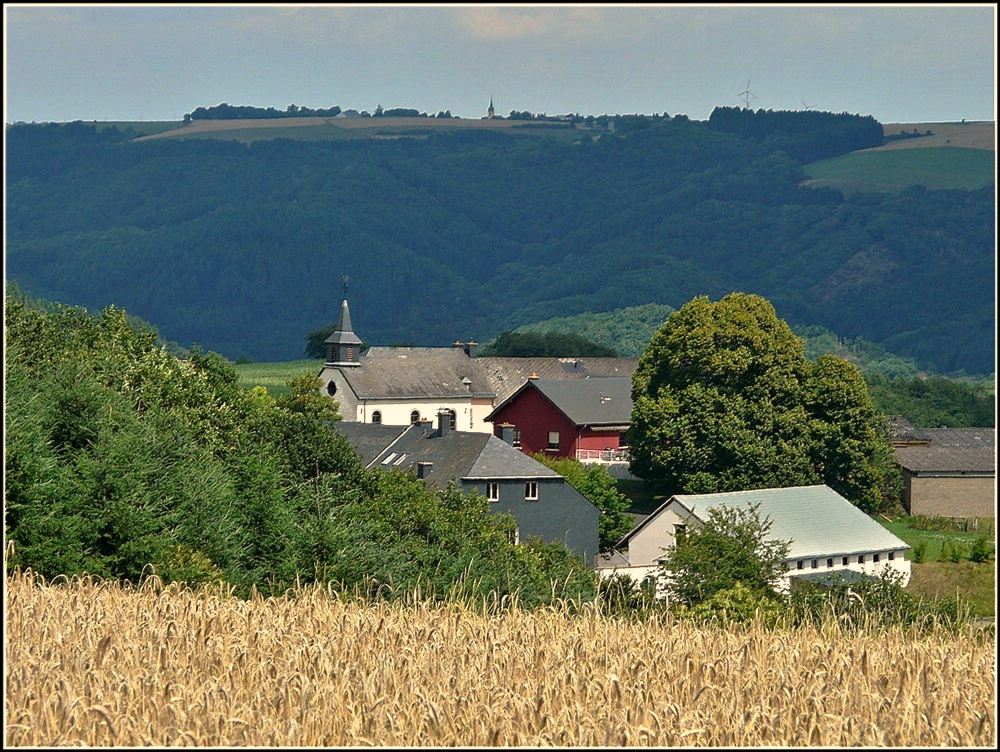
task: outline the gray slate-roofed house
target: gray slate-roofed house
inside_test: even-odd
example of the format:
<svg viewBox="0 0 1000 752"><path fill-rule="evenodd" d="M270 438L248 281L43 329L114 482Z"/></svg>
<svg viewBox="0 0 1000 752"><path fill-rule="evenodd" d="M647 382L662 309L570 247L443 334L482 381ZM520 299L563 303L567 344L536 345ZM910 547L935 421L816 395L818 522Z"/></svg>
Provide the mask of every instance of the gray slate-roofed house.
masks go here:
<svg viewBox="0 0 1000 752"><path fill-rule="evenodd" d="M592 377L631 377L638 365L639 357L498 357L486 356L477 359L486 376L489 387L496 396L494 404L498 405L505 401L531 377L544 380L581 379Z"/></svg>
<svg viewBox="0 0 1000 752"><path fill-rule="evenodd" d="M949 428L917 429L898 416L892 420L896 460L901 468L904 482L903 506L910 514L951 517L996 517L996 461L995 428Z"/></svg>
<svg viewBox="0 0 1000 752"><path fill-rule="evenodd" d="M465 494L475 490L488 499L491 513L510 513L517 523L519 542L536 535L547 541L560 541L581 558L587 566L592 566L598 552L600 511L560 475L493 436L481 433L452 430L445 413L439 415L437 427L427 420L406 427L340 421L334 426L356 449L366 467L413 472L432 488L445 488L453 478Z"/></svg>
<svg viewBox="0 0 1000 752"><path fill-rule="evenodd" d="M602 576L610 576L616 572L629 574L638 582L657 572L660 560L666 549L674 546L677 534L708 519L708 509L719 506L748 506L760 503L759 514L771 519L770 539L791 540L785 563L787 568L783 589L787 589L795 578L840 575L850 578L859 575L876 576L887 567L901 573L904 585L909 581L910 563L904 555L909 546L828 486L811 486L696 495L674 495L624 537L614 548L629 564L609 556L599 557L597 567Z"/></svg>

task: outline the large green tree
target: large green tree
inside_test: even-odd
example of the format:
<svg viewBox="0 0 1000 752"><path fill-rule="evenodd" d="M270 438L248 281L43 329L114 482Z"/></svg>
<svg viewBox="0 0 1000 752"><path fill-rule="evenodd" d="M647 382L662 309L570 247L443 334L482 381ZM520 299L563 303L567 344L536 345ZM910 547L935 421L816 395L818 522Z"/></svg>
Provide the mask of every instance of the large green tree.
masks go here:
<svg viewBox="0 0 1000 752"><path fill-rule="evenodd" d="M647 479L660 493L709 493L825 483L869 513L891 501L898 471L894 468L889 434L872 405L860 373L851 364L828 355L813 362L806 359L804 344L763 297L733 292L714 303L706 297L697 297L672 314L651 340L633 377L633 410L629 438L633 472Z"/></svg>

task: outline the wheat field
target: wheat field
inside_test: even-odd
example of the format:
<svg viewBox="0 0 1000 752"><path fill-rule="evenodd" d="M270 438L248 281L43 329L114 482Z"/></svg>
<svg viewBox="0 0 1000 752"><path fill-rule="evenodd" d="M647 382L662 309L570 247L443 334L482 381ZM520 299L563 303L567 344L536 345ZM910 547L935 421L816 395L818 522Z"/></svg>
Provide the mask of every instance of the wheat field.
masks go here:
<svg viewBox="0 0 1000 752"><path fill-rule="evenodd" d="M353 604L317 587L281 598L240 600L223 591L196 593L150 581L136 589L81 578L49 584L27 572L6 576L5 746L15 746L809 746L993 746L995 741L995 641L973 635L894 633L848 635L835 625L772 633L757 626L724 630L661 619L638 622L605 617L587 605L574 614L564 607L532 612L422 602Z"/></svg>

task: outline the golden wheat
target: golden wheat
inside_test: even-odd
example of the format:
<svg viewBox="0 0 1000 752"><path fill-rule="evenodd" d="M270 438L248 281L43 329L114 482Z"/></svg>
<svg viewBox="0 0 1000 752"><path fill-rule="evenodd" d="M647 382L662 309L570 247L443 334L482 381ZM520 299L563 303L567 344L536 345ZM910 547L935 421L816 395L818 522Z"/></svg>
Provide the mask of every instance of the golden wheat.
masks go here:
<svg viewBox="0 0 1000 752"><path fill-rule="evenodd" d="M589 608L499 613L452 604L349 603L315 587L284 598L239 600L222 591L198 593L152 584L136 590L83 578L51 585L30 574L14 573L6 579L7 645L5 742L7 746L170 746L764 746L993 746L995 739L995 642L975 635L894 633L848 635L831 626L776 632L754 627L720 630L660 619L637 623L606 617Z"/></svg>

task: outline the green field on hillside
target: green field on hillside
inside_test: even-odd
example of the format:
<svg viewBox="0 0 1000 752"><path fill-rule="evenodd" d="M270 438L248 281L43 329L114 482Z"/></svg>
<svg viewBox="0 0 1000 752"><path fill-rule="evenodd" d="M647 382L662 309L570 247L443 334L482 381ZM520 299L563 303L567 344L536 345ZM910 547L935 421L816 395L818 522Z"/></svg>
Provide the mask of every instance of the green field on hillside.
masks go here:
<svg viewBox="0 0 1000 752"><path fill-rule="evenodd" d="M995 184L995 152L982 149L943 147L857 152L805 165L802 170L811 178L804 184L813 187L834 187L846 192L870 191L881 192L895 192L912 185L922 185L929 189L975 189Z"/></svg>
<svg viewBox="0 0 1000 752"><path fill-rule="evenodd" d="M264 386L272 396L281 396L291 392L286 383L293 378L307 373L317 375L324 364L322 360L303 359L295 361L282 362L236 364L234 367L237 373L239 385L244 388L251 388L257 386Z"/></svg>

